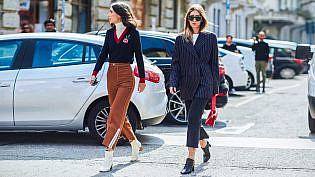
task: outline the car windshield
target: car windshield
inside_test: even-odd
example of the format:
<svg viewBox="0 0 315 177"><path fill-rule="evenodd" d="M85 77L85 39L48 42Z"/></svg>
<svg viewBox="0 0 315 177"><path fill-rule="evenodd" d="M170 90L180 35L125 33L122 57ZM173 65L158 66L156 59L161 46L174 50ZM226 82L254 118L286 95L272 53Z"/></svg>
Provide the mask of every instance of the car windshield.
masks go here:
<svg viewBox="0 0 315 177"><path fill-rule="evenodd" d="M287 57L294 58L295 56L295 50L290 49L286 48L277 48L275 49L276 53L276 57Z"/></svg>

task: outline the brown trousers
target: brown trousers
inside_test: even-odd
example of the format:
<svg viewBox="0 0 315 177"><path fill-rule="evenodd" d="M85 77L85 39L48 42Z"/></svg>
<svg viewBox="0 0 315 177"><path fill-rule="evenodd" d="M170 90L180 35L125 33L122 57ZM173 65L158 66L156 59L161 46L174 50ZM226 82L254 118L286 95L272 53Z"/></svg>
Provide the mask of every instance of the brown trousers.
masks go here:
<svg viewBox="0 0 315 177"><path fill-rule="evenodd" d="M109 101L111 107L107 122L107 130L102 144L108 148L115 149L116 145L121 133L130 141L135 140L136 138L131 126L127 118L127 112L130 101L135 85L135 81L132 69L130 64L120 63L110 63L109 68L107 72L107 85Z"/></svg>

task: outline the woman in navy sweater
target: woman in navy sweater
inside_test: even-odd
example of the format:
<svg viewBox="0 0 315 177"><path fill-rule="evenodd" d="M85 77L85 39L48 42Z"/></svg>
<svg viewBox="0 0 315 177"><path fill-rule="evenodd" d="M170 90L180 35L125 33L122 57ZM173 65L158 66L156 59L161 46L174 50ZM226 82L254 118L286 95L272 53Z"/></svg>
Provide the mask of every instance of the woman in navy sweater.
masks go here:
<svg viewBox="0 0 315 177"><path fill-rule="evenodd" d="M207 103L212 97L214 95L218 93L219 74L217 38L215 34L210 32L205 31L208 23L204 9L199 5L192 5L188 10L185 17L184 32L176 38L174 54L172 60L172 70L170 76L170 93L175 94L177 89L180 88L181 93L181 97L185 102L186 108L188 111L187 120L188 118L188 125L186 146L188 147L188 157L186 160L186 164L180 174L188 174L194 171L194 162L196 149L200 143L201 147L204 152L203 157L203 161L206 162L210 159L209 142L205 140L208 136L205 130L201 126L201 117Z"/></svg>
<svg viewBox="0 0 315 177"><path fill-rule="evenodd" d="M131 161L136 161L139 157L139 152L143 149L140 142L138 141L126 116L129 103L134 89L135 81L132 69L130 65L132 62L135 54L140 78L138 86L138 91L141 92L145 89L145 74L139 33L136 29L136 22L130 8L127 4L119 2L112 4L108 14L108 18L112 28L107 31L104 44L100 55L93 71L90 83L95 84L97 74L104 64L105 60L109 55L109 67L107 73L107 85L109 102L111 107L107 122L107 130L102 144L106 147L105 156L105 160L101 170L105 172L112 170L113 160L113 153L121 133L129 140L132 148L132 157Z"/></svg>

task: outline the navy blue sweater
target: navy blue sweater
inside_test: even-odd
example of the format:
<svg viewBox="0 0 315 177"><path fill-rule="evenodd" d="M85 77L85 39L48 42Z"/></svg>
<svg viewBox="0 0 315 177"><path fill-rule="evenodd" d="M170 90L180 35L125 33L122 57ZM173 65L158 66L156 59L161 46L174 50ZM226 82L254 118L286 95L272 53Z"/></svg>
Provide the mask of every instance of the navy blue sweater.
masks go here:
<svg viewBox="0 0 315 177"><path fill-rule="evenodd" d="M138 70L140 78L140 82L144 82L145 74L142 52L140 37L138 30L131 28L127 27L121 35L119 39L118 38L116 34L116 30L115 27L108 30L107 30L103 47L99 56L93 72L93 76L94 74L96 76L99 71L102 67L105 61L109 54L109 62L112 63L133 63L134 57L135 54Z"/></svg>

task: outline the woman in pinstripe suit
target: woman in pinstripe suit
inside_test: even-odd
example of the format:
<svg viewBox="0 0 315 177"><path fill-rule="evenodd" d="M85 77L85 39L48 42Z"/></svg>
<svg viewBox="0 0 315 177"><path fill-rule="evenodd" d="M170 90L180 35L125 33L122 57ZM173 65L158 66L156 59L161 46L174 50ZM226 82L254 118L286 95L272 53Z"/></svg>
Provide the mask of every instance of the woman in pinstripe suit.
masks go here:
<svg viewBox="0 0 315 177"><path fill-rule="evenodd" d="M196 148L198 148L199 141L204 152L204 162L206 162L210 159L209 144L205 139L209 137L201 126L201 117L207 103L211 99L213 95L218 93L219 75L217 38L215 34L210 32L205 31L208 23L204 9L199 5L196 4L191 6L188 10L185 17L185 25L183 33L176 38L174 54L172 60L172 69L170 77L170 93L175 94L178 87L181 91L181 97L185 102L188 112L188 125L186 146L188 147L188 157L186 160L186 164L180 174L188 174L194 171L194 161Z"/></svg>

